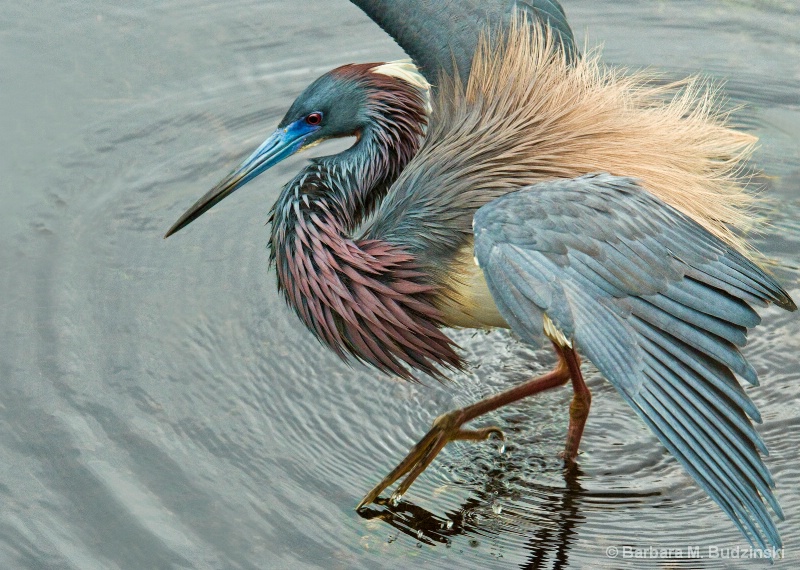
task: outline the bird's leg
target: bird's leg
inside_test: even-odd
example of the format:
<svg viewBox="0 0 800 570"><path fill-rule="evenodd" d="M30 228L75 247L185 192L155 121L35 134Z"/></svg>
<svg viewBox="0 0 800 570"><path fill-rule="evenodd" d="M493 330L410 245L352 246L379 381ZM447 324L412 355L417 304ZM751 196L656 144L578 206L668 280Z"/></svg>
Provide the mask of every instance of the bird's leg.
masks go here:
<svg viewBox="0 0 800 570"><path fill-rule="evenodd" d="M569 373L572 383L574 393L570 408L570 419L566 443L563 457L567 465L573 464L577 456L580 442L586 421L589 413L591 401L591 393L583 380L580 368L580 360L576 352L571 348L557 348L569 368Z"/></svg>
<svg viewBox="0 0 800 570"><path fill-rule="evenodd" d="M414 481L428 466L448 442L459 440L484 440L494 435L504 437L501 430L495 426L473 430L462 429L462 425L478 417L498 408L521 399L564 384L569 380L571 371L567 353L556 346L559 357L558 366L549 373L465 407L444 414L436 418L431 429L411 450L403 461L364 497L357 509L375 501L383 491L405 475L405 479L400 484L392 496L392 500L397 500L404 494Z"/></svg>

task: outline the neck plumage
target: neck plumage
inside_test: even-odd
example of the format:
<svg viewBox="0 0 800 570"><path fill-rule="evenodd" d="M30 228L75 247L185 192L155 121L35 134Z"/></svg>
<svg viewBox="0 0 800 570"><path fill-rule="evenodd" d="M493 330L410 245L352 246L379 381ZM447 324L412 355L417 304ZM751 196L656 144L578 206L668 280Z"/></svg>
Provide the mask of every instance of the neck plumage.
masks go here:
<svg viewBox="0 0 800 570"><path fill-rule="evenodd" d="M300 318L315 335L343 358L347 355L408 379L414 379L408 367L415 368L434 376L441 376L436 364L460 369L461 360L454 351L450 339L439 330L442 316L432 303L435 287L417 267L414 257L397 246L378 240L352 239L353 232L378 203L419 147L424 123L409 124L401 130L385 128L378 120L374 127L364 132L352 148L336 156L317 159L286 186L272 212L271 260L275 262L279 289Z"/></svg>

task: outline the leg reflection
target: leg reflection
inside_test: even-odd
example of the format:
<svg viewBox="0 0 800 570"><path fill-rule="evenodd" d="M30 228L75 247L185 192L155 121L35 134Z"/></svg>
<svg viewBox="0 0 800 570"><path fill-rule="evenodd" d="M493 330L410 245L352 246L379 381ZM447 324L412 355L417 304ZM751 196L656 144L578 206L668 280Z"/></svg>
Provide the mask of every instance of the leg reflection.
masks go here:
<svg viewBox="0 0 800 570"><path fill-rule="evenodd" d="M629 505L657 493L641 493L626 491L605 492L587 491L582 484L585 476L577 464L571 463L562 470L563 486L515 481L510 490L506 469L498 469L481 476L484 484L456 509L437 514L406 500L402 500L394 504L387 499L379 499L373 504L358 511L363 518L382 520L402 533L430 546L443 545L448 546L460 536L479 538L482 542L493 534L507 545L501 547L500 554L519 554L518 548L526 551L525 560L520 569L562 569L570 567L570 550L577 544L581 525L586 521L585 506L607 501L618 506L620 499L626 499ZM504 506L499 524L488 525L473 513L485 512L491 518L492 506L497 500ZM513 544L520 535L525 537L523 544Z"/></svg>

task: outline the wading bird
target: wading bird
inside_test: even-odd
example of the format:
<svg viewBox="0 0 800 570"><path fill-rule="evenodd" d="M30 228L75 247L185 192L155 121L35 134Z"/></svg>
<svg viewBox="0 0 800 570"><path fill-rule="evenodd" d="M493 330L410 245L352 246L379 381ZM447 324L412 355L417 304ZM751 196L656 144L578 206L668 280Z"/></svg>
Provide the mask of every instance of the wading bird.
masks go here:
<svg viewBox="0 0 800 570"><path fill-rule="evenodd" d="M601 65L596 54L577 54L562 8L553 0L510 1L356 0L416 61L343 65L317 79L297 98L273 134L234 171L190 208L166 234L171 235L280 160L329 138L356 136L355 145L340 154L313 159L283 190L271 212L270 250L280 292L315 336L337 352L411 380L417 371L439 378L464 363L442 327L509 328L531 346L550 341L559 361L554 371L466 407L441 415L407 457L361 501L362 507L403 477L392 498L400 497L449 441L487 439L499 428L469 429L465 424L496 408L571 381L573 392L564 458L574 462L592 398L581 374L578 351L596 367L752 543L763 548L782 545L767 505L784 517L772 491L775 483L759 455L768 451L750 420L760 421L760 414L735 377L757 384L756 373L740 353L748 330L761 320L753 308L773 303L790 311L797 307L778 283L755 264L740 237L753 199L745 192L741 168L753 149L754 137L731 129L707 86L695 78L664 86L641 74L625 75Z"/></svg>

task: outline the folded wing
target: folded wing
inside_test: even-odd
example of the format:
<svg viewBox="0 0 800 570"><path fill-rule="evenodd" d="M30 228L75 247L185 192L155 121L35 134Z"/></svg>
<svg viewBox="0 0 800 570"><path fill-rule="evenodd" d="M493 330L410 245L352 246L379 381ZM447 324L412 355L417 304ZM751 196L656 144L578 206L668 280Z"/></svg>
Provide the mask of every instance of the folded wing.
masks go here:
<svg viewBox="0 0 800 570"><path fill-rule="evenodd" d="M774 483L758 452L767 455L767 448L749 420L761 421L758 411L735 378L736 374L757 385L756 373L740 353L749 329L761 321L752 307L772 302L788 310L797 309L787 293L755 264L684 215L646 192L633 179L598 174L543 183L509 194L480 208L474 219L475 255L501 314L522 339L537 345L542 339L544 315L597 367L698 483L722 508L754 546L782 545L766 504L782 519L783 515L772 491Z"/></svg>

